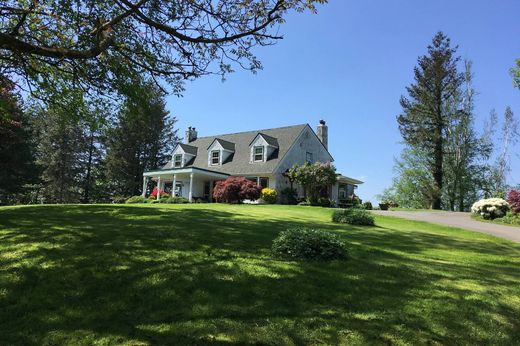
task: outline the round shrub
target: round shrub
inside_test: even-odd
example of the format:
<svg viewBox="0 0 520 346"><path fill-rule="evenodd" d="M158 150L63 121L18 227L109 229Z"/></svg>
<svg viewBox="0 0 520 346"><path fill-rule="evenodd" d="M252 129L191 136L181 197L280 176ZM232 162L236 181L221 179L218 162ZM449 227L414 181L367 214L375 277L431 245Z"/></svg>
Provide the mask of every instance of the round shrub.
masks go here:
<svg viewBox="0 0 520 346"><path fill-rule="evenodd" d="M520 191L516 190L512 190L508 193L507 200L507 201L510 205L512 211L516 214L520 214Z"/></svg>
<svg viewBox="0 0 520 346"><path fill-rule="evenodd" d="M506 215L507 211L509 211L509 205L504 199L500 198L491 198L487 199L483 199L476 202L472 205L471 209L472 213L480 216L485 219L493 219L502 217Z"/></svg>
<svg viewBox="0 0 520 346"><path fill-rule="evenodd" d="M365 202L363 204L364 209L367 210L372 210L373 208L372 203L369 201Z"/></svg>
<svg viewBox="0 0 520 346"><path fill-rule="evenodd" d="M273 204L277 202L278 193L277 192L275 189L267 188L263 188L261 191L261 198L268 204Z"/></svg>
<svg viewBox="0 0 520 346"><path fill-rule="evenodd" d="M129 198L124 202L127 204L142 203L146 203L147 201L148 200L144 197L140 196L133 196Z"/></svg>
<svg viewBox="0 0 520 346"><path fill-rule="evenodd" d="M342 259L346 258L347 252L345 243L334 234L323 231L303 228L304 229L291 229L281 232L273 242L272 247L272 253L277 257L289 259L322 260L329 260Z"/></svg>
<svg viewBox="0 0 520 346"><path fill-rule="evenodd" d="M345 209L335 210L332 216L332 221L338 223L344 223L354 225L367 225L369 226L374 225L374 218L372 214L367 211L363 209L357 208L353 208L349 209Z"/></svg>

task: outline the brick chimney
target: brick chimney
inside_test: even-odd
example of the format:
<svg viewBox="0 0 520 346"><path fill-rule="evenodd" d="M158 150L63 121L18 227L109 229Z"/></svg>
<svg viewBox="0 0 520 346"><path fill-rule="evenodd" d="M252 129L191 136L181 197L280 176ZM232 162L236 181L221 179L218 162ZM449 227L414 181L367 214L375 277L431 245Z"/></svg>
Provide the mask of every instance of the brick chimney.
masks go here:
<svg viewBox="0 0 520 346"><path fill-rule="evenodd" d="M325 120L321 119L318 124L316 133L318 137L326 149L328 149L328 127L326 124Z"/></svg>
<svg viewBox="0 0 520 346"><path fill-rule="evenodd" d="M197 132L195 127L188 127L185 134L185 143L189 143L197 139Z"/></svg>

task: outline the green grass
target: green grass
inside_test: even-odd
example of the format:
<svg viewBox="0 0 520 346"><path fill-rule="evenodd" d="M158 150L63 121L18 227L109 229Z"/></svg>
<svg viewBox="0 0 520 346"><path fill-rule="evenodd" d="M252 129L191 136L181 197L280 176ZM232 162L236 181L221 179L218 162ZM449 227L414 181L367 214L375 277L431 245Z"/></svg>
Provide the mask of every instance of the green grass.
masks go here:
<svg viewBox="0 0 520 346"><path fill-rule="evenodd" d="M298 345L308 344L451 345L515 345L520 341L520 245L482 234L414 221L376 216L376 226L368 228L334 224L329 221L331 210L310 207L201 205L120 205L0 207L0 344L47 345L247 344ZM271 242L281 230L296 226L316 227L333 232L348 242L349 260L326 263L274 260L270 254Z"/></svg>
<svg viewBox="0 0 520 346"><path fill-rule="evenodd" d="M498 218L491 220L485 219L479 215L472 214L471 217L476 220L479 221L489 223L506 225L520 227L520 215L514 216L512 214L508 213L509 214L504 217L500 218Z"/></svg>

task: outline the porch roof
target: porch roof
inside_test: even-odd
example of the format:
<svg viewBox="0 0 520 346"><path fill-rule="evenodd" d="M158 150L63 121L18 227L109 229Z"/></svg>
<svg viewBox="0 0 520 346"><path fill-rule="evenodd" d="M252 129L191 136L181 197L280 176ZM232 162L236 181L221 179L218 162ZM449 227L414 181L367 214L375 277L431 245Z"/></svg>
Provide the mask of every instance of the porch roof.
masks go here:
<svg viewBox="0 0 520 346"><path fill-rule="evenodd" d="M364 183L365 182L352 178L339 174L337 178L338 183L342 183L354 185L359 185Z"/></svg>
<svg viewBox="0 0 520 346"><path fill-rule="evenodd" d="M144 177L151 177L159 175L175 174L190 173L200 173L205 175L209 175L224 178L228 178L229 174L214 171L196 167L184 167L182 168L173 168L159 169L151 171L145 171L143 174Z"/></svg>

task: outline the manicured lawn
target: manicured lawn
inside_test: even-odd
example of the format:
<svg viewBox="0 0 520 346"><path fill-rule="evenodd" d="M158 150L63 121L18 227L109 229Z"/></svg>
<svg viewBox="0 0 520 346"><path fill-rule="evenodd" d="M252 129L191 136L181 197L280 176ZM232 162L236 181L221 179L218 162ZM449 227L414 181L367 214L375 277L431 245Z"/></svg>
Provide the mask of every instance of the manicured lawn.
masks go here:
<svg viewBox="0 0 520 346"><path fill-rule="evenodd" d="M48 206L0 208L0 344L49 345L246 344L397 344L423 344L514 345L520 342L520 245L481 234L395 218L376 217L377 227L338 226L329 222L331 210L310 207L197 205L159 205L125 206L101 205L97 206ZM270 255L271 242L280 230L299 225L315 227L335 232L349 243L348 261L326 263L306 263L275 260Z"/></svg>

